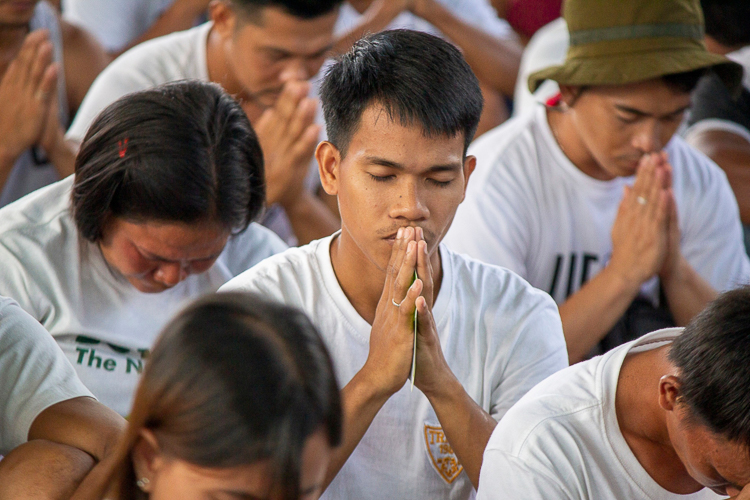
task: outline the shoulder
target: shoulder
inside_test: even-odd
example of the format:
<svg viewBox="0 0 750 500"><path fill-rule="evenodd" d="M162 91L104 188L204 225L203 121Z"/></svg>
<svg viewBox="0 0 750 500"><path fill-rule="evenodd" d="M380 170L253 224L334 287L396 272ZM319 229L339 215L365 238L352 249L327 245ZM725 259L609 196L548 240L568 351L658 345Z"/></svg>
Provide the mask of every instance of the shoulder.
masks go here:
<svg viewBox="0 0 750 500"><path fill-rule="evenodd" d="M18 232L31 233L39 233L50 232L60 225L57 221L62 221L67 226L68 222L72 222L72 217L70 205L70 198L73 181L72 175L64 179L39 189L0 209L0 241L5 242Z"/></svg>
<svg viewBox="0 0 750 500"><path fill-rule="evenodd" d="M316 255L319 244L326 240L317 240L301 247L290 248L280 253L269 257L231 280L221 287L220 291L250 291L282 294L304 286L302 282L311 281L315 279L312 275L317 266Z"/></svg>
<svg viewBox="0 0 750 500"><path fill-rule="evenodd" d="M0 296L0 354L11 351L15 353L24 352L38 346L43 351L42 346L52 345L54 342L48 332L13 299Z"/></svg>
<svg viewBox="0 0 750 500"><path fill-rule="evenodd" d="M473 142L468 150L468 154L477 157L477 165L469 183L470 188L484 182L497 183L503 183L508 180L517 183L523 183L523 179L529 179L539 175L540 166L539 155L539 146L544 140L541 135L538 112L535 108L517 117L512 118L503 124L482 135Z"/></svg>
<svg viewBox="0 0 750 500"><path fill-rule="evenodd" d="M243 270L256 264L273 255L280 253L287 249L287 245L271 230L257 223L252 223L243 232L232 237L227 244L222 258L231 267L244 266Z"/></svg>
<svg viewBox="0 0 750 500"><path fill-rule="evenodd" d="M589 424L601 421L603 400L598 392L598 382L597 377L602 359L596 358L564 369L536 385L511 408L499 422L486 448L500 451L516 457L532 454L537 447L550 445L561 446L568 440L580 440L581 433L602 434L598 426Z"/></svg>
<svg viewBox="0 0 750 500"><path fill-rule="evenodd" d="M454 252L445 246L441 245L441 252L446 252L446 256L450 260L455 283L453 287L475 296L489 307L527 310L534 308L549 308L556 312L558 307L547 293L532 286L523 278L514 272L504 267L487 263L462 254Z"/></svg>
<svg viewBox="0 0 750 500"><path fill-rule="evenodd" d="M669 155L669 160L673 167L675 190L675 194L679 196L681 190L686 195L692 193L698 195L705 194L718 187L722 189L729 186L725 173L720 167L704 154L688 144L682 137L675 135L665 149Z"/></svg>

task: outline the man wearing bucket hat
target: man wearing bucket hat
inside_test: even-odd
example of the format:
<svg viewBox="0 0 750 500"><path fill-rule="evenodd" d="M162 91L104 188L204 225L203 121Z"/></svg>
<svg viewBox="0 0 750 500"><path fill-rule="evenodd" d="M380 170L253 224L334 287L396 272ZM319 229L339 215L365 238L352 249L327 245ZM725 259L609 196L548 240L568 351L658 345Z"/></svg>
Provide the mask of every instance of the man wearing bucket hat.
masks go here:
<svg viewBox="0 0 750 500"><path fill-rule="evenodd" d="M714 71L733 92L740 87L742 68L722 56L707 53L703 40L703 17L698 0L629 0L614 2L595 0L567 0L564 14L569 27L571 44L564 64L533 73L528 80L532 92L545 78L559 82L561 93L558 98L484 135L469 151L478 158L475 176L445 241L455 250L512 269L535 286L548 291L558 302L571 362L582 360L596 349L605 350L659 327L685 324L721 291L749 280L750 263L744 251L737 205L725 175L715 164L674 135L690 102L690 92L704 73Z"/></svg>

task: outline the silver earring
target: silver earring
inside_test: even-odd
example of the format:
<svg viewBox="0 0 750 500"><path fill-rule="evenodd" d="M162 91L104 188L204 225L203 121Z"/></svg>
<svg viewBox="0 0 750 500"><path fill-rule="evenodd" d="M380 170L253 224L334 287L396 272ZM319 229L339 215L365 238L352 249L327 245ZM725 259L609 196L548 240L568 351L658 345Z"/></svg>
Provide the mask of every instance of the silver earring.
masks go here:
<svg viewBox="0 0 750 500"><path fill-rule="evenodd" d="M145 487L150 483L149 479L145 477L142 477L142 478L136 481L136 484L140 489L145 491Z"/></svg>

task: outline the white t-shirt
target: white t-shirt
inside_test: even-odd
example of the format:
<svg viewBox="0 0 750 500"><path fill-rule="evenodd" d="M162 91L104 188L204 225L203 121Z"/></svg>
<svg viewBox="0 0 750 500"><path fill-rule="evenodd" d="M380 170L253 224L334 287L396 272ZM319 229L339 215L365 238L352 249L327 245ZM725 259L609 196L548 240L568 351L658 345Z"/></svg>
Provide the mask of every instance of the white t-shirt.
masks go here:
<svg viewBox="0 0 750 500"><path fill-rule="evenodd" d="M557 308L547 295L531 287L514 273L460 256L441 246L440 250L443 273L441 288L434 305L433 312L446 361L469 395L495 419L500 419L519 398L539 381L567 365L567 354ZM391 397L381 409L357 447L324 494L323 499L466 499L474 496L474 489L445 439L440 423L426 397L408 384ZM335 235L275 256L229 282L220 291L237 290L252 291L301 309L309 315L322 335L332 356L339 385L344 387L363 366L368 354L371 325L360 316L346 297L335 276L330 257L330 243Z"/></svg>
<svg viewBox="0 0 750 500"><path fill-rule="evenodd" d="M690 495L680 495L668 492L652 479L632 452L621 432L616 415L615 398L620 370L626 354L651 350L672 342L682 332L678 327L654 332L616 348L603 355L567 368L537 385L512 408L494 430L485 451L477 498L481 500L550 500L648 499L653 500L710 500L722 498L707 488Z"/></svg>
<svg viewBox="0 0 750 500"><path fill-rule="evenodd" d="M559 147L548 124L545 107L539 104L533 112L513 119L479 138L470 148L469 153L477 156L477 167L470 180L464 202L460 206L445 240L450 248L487 262L509 268L528 280L533 286L548 291L559 304L602 270L612 255L611 231L625 186L634 184L634 176L603 181L588 176L572 164ZM750 262L744 250L742 230L736 201L723 171L706 157L686 144L679 136L674 136L665 149L673 168L673 187L678 211L682 253L699 274L720 292L750 280ZM658 281L655 277L644 285L641 295L658 304Z"/></svg>
<svg viewBox="0 0 750 500"><path fill-rule="evenodd" d="M143 35L175 0L62 0L63 15L66 20L83 28L94 35L108 52L119 52Z"/></svg>
<svg viewBox="0 0 750 500"><path fill-rule="evenodd" d="M438 0L440 4L463 21L491 35L502 39L515 38L515 33L505 19L499 18L496 11L487 0ZM400 14L390 23L386 29L407 29L424 32L445 38L443 34L431 24L409 12L405 11ZM361 22L362 15L347 2L341 5L340 13L334 31L338 36L347 33Z"/></svg>
<svg viewBox="0 0 750 500"><path fill-rule="evenodd" d="M53 340L40 324L25 312L11 299L0 296L0 457L28 440L28 432L33 422L42 411L56 403L83 396L93 397L80 381L68 361Z"/></svg>
<svg viewBox="0 0 750 500"><path fill-rule="evenodd" d="M108 266L98 246L79 237L70 207L70 193L73 181L72 176L39 190L0 210L0 294L13 298L51 333L75 368L82 381L104 404L126 416L147 353L164 324L189 301L202 294L214 292L224 283L267 257L283 250L285 246L272 232L254 223L243 233L231 238L215 264L206 272L191 276L172 288L160 293L142 293Z"/></svg>

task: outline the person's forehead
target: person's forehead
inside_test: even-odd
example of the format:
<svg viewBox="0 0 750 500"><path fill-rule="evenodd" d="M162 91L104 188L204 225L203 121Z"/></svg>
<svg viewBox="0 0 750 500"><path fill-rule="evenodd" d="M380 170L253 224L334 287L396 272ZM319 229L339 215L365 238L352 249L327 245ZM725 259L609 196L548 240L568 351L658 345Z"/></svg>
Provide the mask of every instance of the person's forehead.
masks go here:
<svg viewBox="0 0 750 500"><path fill-rule="evenodd" d="M599 85L585 88L582 95L589 94L614 103L628 102L648 107L658 107L669 108L676 105L690 102L690 93L679 91L667 84L662 78L623 85Z"/></svg>
<svg viewBox="0 0 750 500"><path fill-rule="evenodd" d="M262 37L262 41L271 44L281 44L285 46L297 46L302 51L318 45L327 45L333 40L334 28L338 15L338 9L322 15L307 19L296 16L277 6L266 6L259 8L257 12L247 14L241 11L239 7L234 7L239 21L237 25L240 34L252 34Z"/></svg>
<svg viewBox="0 0 750 500"><path fill-rule="evenodd" d="M398 117L391 115L379 102L368 106L362 113L358 125L351 138L347 155L355 155L359 161L375 158L382 158L405 161L422 161L427 164L445 164L462 162L464 146L463 132L451 136L442 134L427 134L422 124L416 119L407 124L401 123Z"/></svg>

